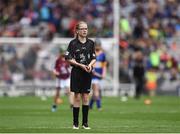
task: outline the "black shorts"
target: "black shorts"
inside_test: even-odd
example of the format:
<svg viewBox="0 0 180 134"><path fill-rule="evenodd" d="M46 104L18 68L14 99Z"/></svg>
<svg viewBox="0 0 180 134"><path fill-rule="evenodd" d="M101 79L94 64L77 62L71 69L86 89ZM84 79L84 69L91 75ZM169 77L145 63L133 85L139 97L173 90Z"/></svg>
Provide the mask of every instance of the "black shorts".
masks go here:
<svg viewBox="0 0 180 134"><path fill-rule="evenodd" d="M73 67L71 72L71 76L70 87L72 92L79 93L89 93L91 89L91 86L92 74L85 71L80 68L74 67Z"/></svg>

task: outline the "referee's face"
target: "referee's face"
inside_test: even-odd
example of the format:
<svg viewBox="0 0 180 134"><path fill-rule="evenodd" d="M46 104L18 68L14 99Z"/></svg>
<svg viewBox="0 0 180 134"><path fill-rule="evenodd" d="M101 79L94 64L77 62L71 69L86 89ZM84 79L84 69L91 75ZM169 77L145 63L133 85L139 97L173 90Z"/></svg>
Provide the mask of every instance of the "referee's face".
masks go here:
<svg viewBox="0 0 180 134"><path fill-rule="evenodd" d="M82 37L86 37L88 32L88 29L87 24L83 23L79 25L78 31L78 35Z"/></svg>

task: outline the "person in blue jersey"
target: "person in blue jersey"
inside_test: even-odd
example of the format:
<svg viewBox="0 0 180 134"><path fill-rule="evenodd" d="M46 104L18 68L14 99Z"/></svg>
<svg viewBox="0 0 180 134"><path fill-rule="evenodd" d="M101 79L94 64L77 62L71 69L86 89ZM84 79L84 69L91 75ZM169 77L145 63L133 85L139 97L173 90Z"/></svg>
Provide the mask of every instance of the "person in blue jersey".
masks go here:
<svg viewBox="0 0 180 134"><path fill-rule="evenodd" d="M93 88L92 96L90 101L89 108L92 109L93 107L94 102L96 102L97 109L100 110L102 109L101 99L100 90L101 81L106 75L107 66L106 55L103 49L102 48L101 43L99 39L96 39L95 42L95 47L96 59L96 63L94 64L92 74L93 74L92 83L92 90Z"/></svg>

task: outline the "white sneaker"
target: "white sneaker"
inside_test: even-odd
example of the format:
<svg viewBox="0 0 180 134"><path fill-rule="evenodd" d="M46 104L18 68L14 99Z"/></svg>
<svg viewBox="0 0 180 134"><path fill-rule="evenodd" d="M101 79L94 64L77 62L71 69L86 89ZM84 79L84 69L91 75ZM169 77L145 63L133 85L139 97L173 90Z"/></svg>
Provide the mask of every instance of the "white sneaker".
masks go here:
<svg viewBox="0 0 180 134"><path fill-rule="evenodd" d="M91 129L87 124L85 124L81 126L83 127L81 128L86 129Z"/></svg>
<svg viewBox="0 0 180 134"><path fill-rule="evenodd" d="M73 125L73 129L79 129L79 127L75 125Z"/></svg>

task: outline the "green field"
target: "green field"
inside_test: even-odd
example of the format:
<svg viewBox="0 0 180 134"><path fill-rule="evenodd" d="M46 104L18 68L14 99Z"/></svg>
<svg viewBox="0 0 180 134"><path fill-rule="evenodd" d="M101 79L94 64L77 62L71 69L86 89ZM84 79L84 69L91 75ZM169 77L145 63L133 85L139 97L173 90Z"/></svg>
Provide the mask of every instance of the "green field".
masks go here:
<svg viewBox="0 0 180 134"><path fill-rule="evenodd" d="M64 102L59 108L57 112L53 113L49 110L52 103L52 98L48 98L46 101L42 101L39 97L15 97L11 98L7 97L3 98L0 98L0 133L6 132L6 133L10 132L23 133L79 133L114 133L112 132L121 133L129 133L133 132L138 133L144 132L163 133L168 133L173 132L177 133L180 132L180 97L169 97L157 97L153 98L151 105L144 105L143 101L145 97L139 100L135 100L131 98L127 101L123 103L119 98L115 98L103 97L103 110L99 111L95 109L90 111L89 126L93 129L89 130L84 130L80 128L79 130L72 130L72 113L67 102L67 98L63 98Z"/></svg>

